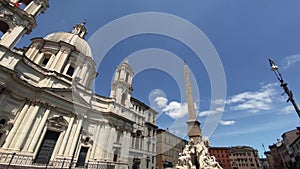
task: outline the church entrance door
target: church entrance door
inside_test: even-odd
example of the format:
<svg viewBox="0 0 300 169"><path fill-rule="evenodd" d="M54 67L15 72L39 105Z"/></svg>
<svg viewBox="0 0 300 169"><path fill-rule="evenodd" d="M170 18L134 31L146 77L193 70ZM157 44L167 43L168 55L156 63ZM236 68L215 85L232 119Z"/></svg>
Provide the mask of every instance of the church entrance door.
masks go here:
<svg viewBox="0 0 300 169"><path fill-rule="evenodd" d="M44 164L48 164L52 155L53 151L57 141L60 134L61 133L57 132L48 130L47 131L44 138L40 148L34 161L34 163Z"/></svg>

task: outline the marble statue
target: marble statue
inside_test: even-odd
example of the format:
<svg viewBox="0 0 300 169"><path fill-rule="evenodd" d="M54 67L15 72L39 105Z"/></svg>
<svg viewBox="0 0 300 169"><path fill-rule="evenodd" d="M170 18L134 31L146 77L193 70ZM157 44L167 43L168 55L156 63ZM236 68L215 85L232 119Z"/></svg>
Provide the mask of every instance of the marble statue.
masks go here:
<svg viewBox="0 0 300 169"><path fill-rule="evenodd" d="M182 153L179 153L178 164L177 162L176 169L222 169L222 168L217 161L216 161L214 156L210 156L208 151L209 145L210 144L208 139L206 138L201 142L199 143L195 143L193 139L190 140L188 145L186 145ZM194 161L192 157L197 157Z"/></svg>

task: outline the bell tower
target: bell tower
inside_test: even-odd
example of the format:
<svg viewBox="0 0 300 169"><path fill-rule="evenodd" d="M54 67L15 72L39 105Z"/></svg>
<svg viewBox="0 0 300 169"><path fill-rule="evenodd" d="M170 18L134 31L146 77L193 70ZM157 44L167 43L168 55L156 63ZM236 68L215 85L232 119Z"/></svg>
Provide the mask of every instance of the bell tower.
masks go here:
<svg viewBox="0 0 300 169"><path fill-rule="evenodd" d="M129 64L127 57L124 62L117 67L115 73L113 81L111 85L111 90L110 97L114 99L115 99L116 103L118 103L125 106L127 108L131 107L130 99L132 91L133 91L132 84L132 80L134 73L132 69Z"/></svg>
<svg viewBox="0 0 300 169"><path fill-rule="evenodd" d="M25 34L29 34L36 26L36 17L43 13L49 7L48 0L0 0L0 32L2 32L0 35L0 45L4 46L10 49L12 49L16 44Z"/></svg>

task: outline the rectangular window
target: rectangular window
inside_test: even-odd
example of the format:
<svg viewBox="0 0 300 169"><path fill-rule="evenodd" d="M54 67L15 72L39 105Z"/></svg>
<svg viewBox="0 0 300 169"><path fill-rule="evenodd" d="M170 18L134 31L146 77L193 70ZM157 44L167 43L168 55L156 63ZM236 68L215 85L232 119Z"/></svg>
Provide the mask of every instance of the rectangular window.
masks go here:
<svg viewBox="0 0 300 169"><path fill-rule="evenodd" d="M75 68L71 65L70 65L66 73L67 75L72 76L73 76Z"/></svg>
<svg viewBox="0 0 300 169"><path fill-rule="evenodd" d="M47 53L45 53L44 56L44 58L41 64L44 68L48 63L51 57L51 54Z"/></svg>
<svg viewBox="0 0 300 169"><path fill-rule="evenodd" d="M113 161L113 162L117 162L118 160L119 155L120 157L120 149L119 148L115 148L114 152Z"/></svg>
<svg viewBox="0 0 300 169"><path fill-rule="evenodd" d="M119 132L117 132L117 136L116 141L117 144L121 144L120 139L121 141L121 133Z"/></svg>
<svg viewBox="0 0 300 169"><path fill-rule="evenodd" d="M149 167L149 161L151 160L147 159L150 157L147 157L146 161L147 163L146 164L146 168L148 169Z"/></svg>
<svg viewBox="0 0 300 169"><path fill-rule="evenodd" d="M43 63L42 61L42 66L44 66L45 67L49 61L51 59L49 58L44 58Z"/></svg>
<svg viewBox="0 0 300 169"><path fill-rule="evenodd" d="M147 145L147 151L150 151L150 142L148 142Z"/></svg>
<svg viewBox="0 0 300 169"><path fill-rule="evenodd" d="M127 71L126 74L125 81L128 82L129 74Z"/></svg>
<svg viewBox="0 0 300 169"><path fill-rule="evenodd" d="M132 142L131 147L134 148L134 143L135 137L133 135L131 139L132 139Z"/></svg>
<svg viewBox="0 0 300 169"><path fill-rule="evenodd" d="M140 149L143 150L144 138L145 137L141 137Z"/></svg>
<svg viewBox="0 0 300 169"><path fill-rule="evenodd" d="M155 144L153 142L152 147L152 152L155 152Z"/></svg>
<svg viewBox="0 0 300 169"><path fill-rule="evenodd" d="M148 128L148 135L146 136L151 137L151 130L152 129Z"/></svg>
<svg viewBox="0 0 300 169"><path fill-rule="evenodd" d="M139 149L139 138L137 136L136 139L135 149Z"/></svg>

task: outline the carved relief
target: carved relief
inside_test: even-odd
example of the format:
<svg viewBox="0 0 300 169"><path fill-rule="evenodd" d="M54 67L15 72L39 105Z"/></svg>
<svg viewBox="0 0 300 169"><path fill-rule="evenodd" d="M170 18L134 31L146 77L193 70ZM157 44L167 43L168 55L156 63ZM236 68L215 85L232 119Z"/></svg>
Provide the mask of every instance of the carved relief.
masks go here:
<svg viewBox="0 0 300 169"><path fill-rule="evenodd" d="M4 21L8 24L9 24L10 29L11 28L14 27L18 25L20 25L20 19L19 21L15 15L14 17L14 14L10 11L3 9L0 12L0 19Z"/></svg>
<svg viewBox="0 0 300 169"><path fill-rule="evenodd" d="M81 142L85 145L88 145L93 144L93 140L91 139L92 138L87 135L87 134L83 134L81 138Z"/></svg>
<svg viewBox="0 0 300 169"><path fill-rule="evenodd" d="M68 127L68 122L62 117L64 116L57 116L59 117L54 117L50 119L46 120L48 121L48 126L51 127L52 127L59 130L66 130Z"/></svg>
<svg viewBox="0 0 300 169"><path fill-rule="evenodd" d="M14 12L7 10L9 9L4 8L0 9L0 20L1 20L5 22L9 25L11 31L11 29L17 26L21 26L25 27L29 30L34 25L29 25L29 21L25 20L27 19L22 18L21 19L18 15L14 14Z"/></svg>
<svg viewBox="0 0 300 169"><path fill-rule="evenodd" d="M9 122L9 119L5 117L0 117L0 131L4 131L4 132L9 130L12 126L12 124L13 123Z"/></svg>

